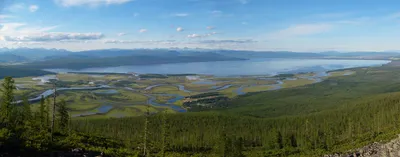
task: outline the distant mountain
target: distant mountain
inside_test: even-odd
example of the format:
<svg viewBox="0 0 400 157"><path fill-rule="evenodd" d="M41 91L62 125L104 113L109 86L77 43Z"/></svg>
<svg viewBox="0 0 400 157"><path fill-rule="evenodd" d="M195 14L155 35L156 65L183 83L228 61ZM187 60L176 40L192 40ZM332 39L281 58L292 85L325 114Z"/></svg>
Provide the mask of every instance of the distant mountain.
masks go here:
<svg viewBox="0 0 400 157"><path fill-rule="evenodd" d="M180 52L174 50L160 49L101 49L103 50L99 50L81 51L73 54L78 54L93 57L110 57L129 56L175 56L180 55Z"/></svg>
<svg viewBox="0 0 400 157"><path fill-rule="evenodd" d="M86 59L93 58L99 58L97 57L89 56L84 54L72 53L70 54L64 55L52 56L48 56L43 58L42 60L46 60L61 59L77 59L88 58Z"/></svg>
<svg viewBox="0 0 400 157"><path fill-rule="evenodd" d="M251 59L252 58L319 58L324 57L327 55L316 53L297 52L281 51L259 51L261 52L253 51L246 51L228 50L218 50L220 51L216 51L216 53L227 56L234 57Z"/></svg>
<svg viewBox="0 0 400 157"><path fill-rule="evenodd" d="M326 56L329 56L334 57L332 56L339 57L358 57L375 56L400 56L400 53L396 52L342 52L330 51L328 52L323 52L319 53L322 54Z"/></svg>
<svg viewBox="0 0 400 157"><path fill-rule="evenodd" d="M58 49L52 49L34 48L21 48L11 49L3 48L2 50L1 48L0 54L11 54L16 55L27 58L27 59L32 60L41 60L49 56L64 56L69 54L73 52L71 52L66 50Z"/></svg>
<svg viewBox="0 0 400 157"><path fill-rule="evenodd" d="M240 58L229 57L214 53L198 53L200 54L184 55L166 55L158 56L142 55L144 56L135 55L127 56L111 57L95 58L91 57L87 58L78 58L64 57L48 60L42 61L38 61L21 65L14 66L22 68L26 67L42 69L58 68L79 69L94 67L124 66L127 65L148 65L161 64L176 63L199 62L219 61L238 60L244 60ZM172 51L168 53L173 53Z"/></svg>
<svg viewBox="0 0 400 157"><path fill-rule="evenodd" d="M193 48L181 48L159 49L108 49L92 50L76 52L71 52L66 50L58 49L28 48L20 48L14 49L4 48L0 48L0 62L33 62L62 59L66 60L79 59L93 59L104 58L121 57L125 56L130 57L134 56L141 57L145 56L158 57L167 57L190 56L200 56L205 57L215 55L220 55L215 57L225 56L225 57L249 59L256 58L339 58L349 58L380 59L386 59L393 57L400 56L400 53L394 52L345 52L329 51L317 53L303 52L279 51L252 51L230 50L224 50Z"/></svg>
<svg viewBox="0 0 400 157"><path fill-rule="evenodd" d="M20 56L13 54L0 54L0 63L10 63L21 62L25 62L29 61L29 59L25 57Z"/></svg>

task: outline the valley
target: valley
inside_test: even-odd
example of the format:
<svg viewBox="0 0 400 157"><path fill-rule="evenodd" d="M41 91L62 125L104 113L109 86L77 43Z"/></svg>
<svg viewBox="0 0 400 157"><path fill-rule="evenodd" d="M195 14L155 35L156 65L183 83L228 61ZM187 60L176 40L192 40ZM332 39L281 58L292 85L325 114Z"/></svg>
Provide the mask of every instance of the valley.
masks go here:
<svg viewBox="0 0 400 157"><path fill-rule="evenodd" d="M347 70L344 71L327 73L323 75L316 73L298 74L291 77L253 76L233 77L216 77L208 75L168 76L164 78L148 78L143 74L144 78L136 74L114 74L104 75L98 74L94 75L86 74L64 73L39 77L30 77L16 78L17 93L17 97L21 99L23 95L28 95L30 102L33 103L33 108L36 109L42 95L45 98L53 95L52 84L47 82L57 78L57 91L59 100L63 99L68 103L68 107L71 112L71 116L75 118L98 118L139 116L145 114L145 110L148 105L151 113L156 113L165 110L171 113L180 112L187 112L191 110L189 106L185 106L183 101L194 101L189 98L204 93L220 93L222 97L231 98L251 92L257 92L295 87L319 82L330 77L338 77L353 74L353 71ZM216 102L201 104L205 106L210 105Z"/></svg>
<svg viewBox="0 0 400 157"><path fill-rule="evenodd" d="M398 24L400 17L397 1L386 2L382 1L340 0L334 1L210 0L0 0L0 157L336 157L400 157L400 53Z"/></svg>
<svg viewBox="0 0 400 157"><path fill-rule="evenodd" d="M251 156L316 156L324 154L330 154L334 151L343 152L379 140L388 140L394 136L396 132L393 128L396 121L386 121L398 110L396 105L398 73L396 60L357 60L260 58L256 59L204 62L177 63L146 65L99 67L80 69L45 69L34 72L46 72L42 74L36 73L15 77L14 103L18 106L29 104L32 113L43 113L43 104L48 107L52 105L54 93L53 84L57 86L56 105L63 104L70 120L69 128L81 136L105 138L119 144L115 144L107 152L116 156L115 148L125 155L131 155L136 152L140 152L141 148L128 148L132 146L141 146L143 129L148 129L150 142L156 144L148 149L156 152L160 151L161 136L168 138L168 156L184 156L188 154L211 156L218 156L215 147L228 143L242 143L225 149L241 150L237 152L231 152ZM376 112L381 112L380 104L388 105L384 110L391 116L382 116ZM357 143L343 144L353 139L361 142ZM374 117L365 116L359 112L365 112ZM9 68L26 69L20 67L4 66ZM368 126L370 120L374 121L373 126ZM221 137L226 137L221 144ZM324 122L329 120L329 126ZM355 124L353 120L360 122Z"/></svg>

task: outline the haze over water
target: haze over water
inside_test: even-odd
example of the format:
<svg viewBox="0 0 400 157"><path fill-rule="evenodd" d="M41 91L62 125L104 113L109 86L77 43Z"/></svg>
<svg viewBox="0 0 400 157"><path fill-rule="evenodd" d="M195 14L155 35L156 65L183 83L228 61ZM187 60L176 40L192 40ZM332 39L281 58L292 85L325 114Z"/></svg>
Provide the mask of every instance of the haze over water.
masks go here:
<svg viewBox="0 0 400 157"><path fill-rule="evenodd" d="M134 72L143 74L144 73L169 74L204 74L220 76L243 75L273 75L281 73L311 72L317 72L357 67L378 66L389 63L391 61L381 60L342 60L320 59L249 59L251 60L239 61L229 61L207 62L186 63L164 64L155 65L137 66L101 67L103 68L90 68L78 70L64 69L45 69L54 72L94 72L121 73Z"/></svg>

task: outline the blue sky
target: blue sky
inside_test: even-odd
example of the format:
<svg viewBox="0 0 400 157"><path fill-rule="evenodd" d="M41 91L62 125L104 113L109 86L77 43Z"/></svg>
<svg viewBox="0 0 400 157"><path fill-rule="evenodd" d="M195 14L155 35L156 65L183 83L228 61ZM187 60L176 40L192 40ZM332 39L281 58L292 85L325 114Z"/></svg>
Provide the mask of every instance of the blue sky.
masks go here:
<svg viewBox="0 0 400 157"><path fill-rule="evenodd" d="M400 50L400 28L400 1L390 0L270 0L3 0L0 4L0 47L31 47L60 48L74 51L92 49L115 48L168 48L172 47L213 48L253 50L271 50L306 51L377 51Z"/></svg>

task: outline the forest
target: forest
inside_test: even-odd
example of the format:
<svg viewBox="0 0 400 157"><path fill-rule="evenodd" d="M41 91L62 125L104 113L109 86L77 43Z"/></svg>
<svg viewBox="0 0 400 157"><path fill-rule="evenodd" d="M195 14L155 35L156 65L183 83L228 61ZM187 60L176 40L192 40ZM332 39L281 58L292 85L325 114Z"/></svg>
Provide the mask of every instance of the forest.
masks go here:
<svg viewBox="0 0 400 157"><path fill-rule="evenodd" d="M336 152L343 152L366 145L373 142L389 140L397 136L400 131L400 98L399 85L400 71L393 67L357 68L355 75L327 79L321 83L269 92L252 93L216 103L212 108L206 108L200 112L178 113L173 114L162 112L134 117L100 119L78 118L71 118L65 105L65 101L52 98L41 101L39 110L32 110L30 105L26 100L23 106L14 106L14 83L12 78L8 77L2 82L1 115L0 151L24 156L34 153L44 156L50 153L69 153L73 149L79 148L92 153L102 153L106 156L218 156L232 157L253 156L319 156ZM191 96L193 98L215 96L216 92Z"/></svg>
<svg viewBox="0 0 400 157"><path fill-rule="evenodd" d="M53 74L53 73L41 70L36 69L32 69L25 67L27 68L17 68L10 66L4 66L0 65L0 79L2 79L6 77L7 76L17 77L34 76L40 76L49 74Z"/></svg>

